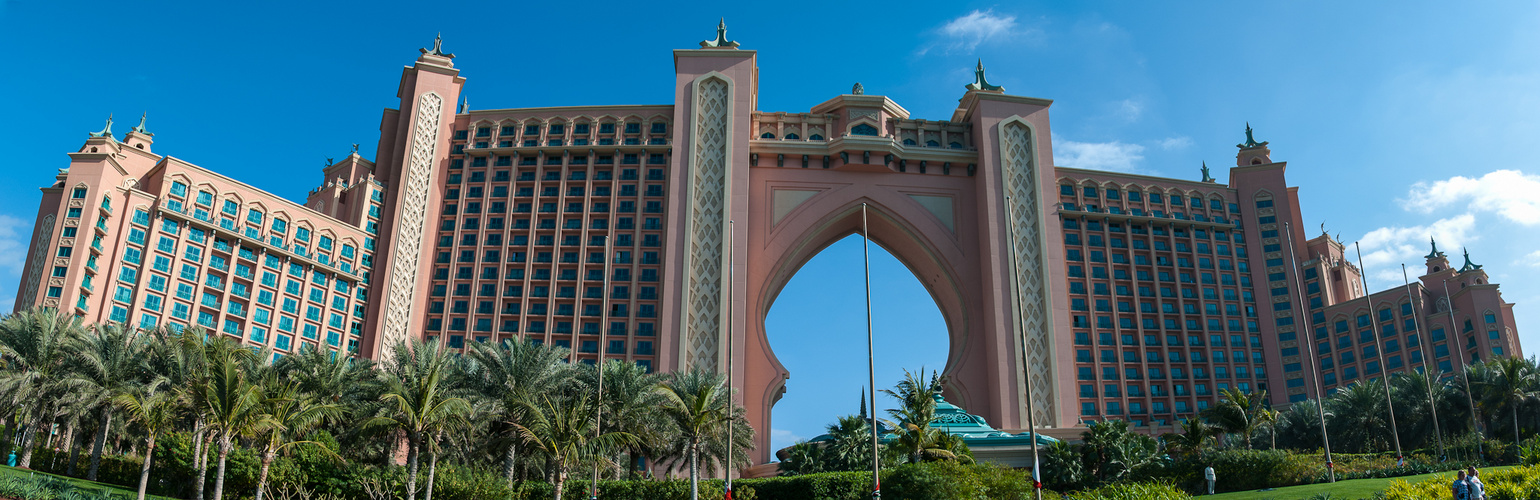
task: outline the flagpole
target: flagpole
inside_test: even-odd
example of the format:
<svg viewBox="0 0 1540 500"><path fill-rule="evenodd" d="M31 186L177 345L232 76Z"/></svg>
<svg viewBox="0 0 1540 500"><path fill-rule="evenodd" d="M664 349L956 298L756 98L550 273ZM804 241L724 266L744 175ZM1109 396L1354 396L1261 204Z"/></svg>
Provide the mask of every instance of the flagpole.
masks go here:
<svg viewBox="0 0 1540 500"><path fill-rule="evenodd" d="M1378 312L1376 308L1366 281L1366 270L1363 264L1359 242L1355 242L1355 251L1359 265L1359 279L1369 306L1369 314L1371 326L1371 332L1375 340L1381 365L1382 381L1385 389L1391 429L1397 455L1398 466L1403 464L1404 458L1399 439L1399 432L1396 422L1390 384L1389 368L1386 364L1386 360L1382 339L1382 330L1379 323Z"/></svg>
<svg viewBox="0 0 1540 500"><path fill-rule="evenodd" d="M597 440L602 429L603 389L604 376L603 371L605 344L604 339L608 321L609 304L607 298L609 294L610 266L612 259L612 240L608 235L604 236L605 250L603 267L604 271L600 296L601 301L600 344L596 366L598 370L597 407L595 418L595 439ZM598 496L597 484L599 473L599 461L595 460L591 482L591 500L597 500ZM634 466L634 464L628 464L628 468Z"/></svg>
<svg viewBox="0 0 1540 500"><path fill-rule="evenodd" d="M1464 357L1464 348L1451 337L1458 337L1459 333L1455 320L1455 310L1452 298L1448 290L1447 278L1442 280L1441 284L1445 294L1445 299L1448 306L1448 319L1450 332L1446 337L1446 342L1454 347L1455 357L1460 363L1458 367L1465 384L1465 391L1471 411L1473 429L1477 434L1477 444L1478 460L1484 458L1483 443L1484 436L1481 431L1477 407L1474 402L1466 364Z"/></svg>
<svg viewBox="0 0 1540 500"><path fill-rule="evenodd" d="M1436 361L1424 356L1424 373L1428 379L1428 400L1435 431L1441 461L1447 459L1439 420L1434 399L1433 385L1437 380L1427 368L1431 364L1437 365L1429 361ZM1404 262L1402 265L1403 277L1407 290L1409 303L1412 307L1414 324L1414 332L1417 337L1422 337L1421 325L1422 321L1418 315L1420 308L1417 304L1415 299L1420 298L1422 294L1410 284L1409 277ZM1432 342L1430 338L1425 345L1432 346Z"/></svg>
<svg viewBox="0 0 1540 500"><path fill-rule="evenodd" d="M880 462L878 452L878 429L876 423L875 380L872 308L870 277L869 239L867 215L867 204L863 202L861 207L862 227L864 277L866 302L869 381L869 389L872 396L869 401L870 409L870 422L872 441L872 468L873 488L872 499L881 499L880 472Z"/></svg>
<svg viewBox="0 0 1540 500"><path fill-rule="evenodd" d="M1025 378L1027 417L1033 462L1032 480L1036 499L1043 500L1042 485L1040 473L1038 436L1036 432L1034 400L1031 371L1026 353L1027 345L1027 324L1022 309L1024 305L1021 295L1020 282L1013 276L1011 280L1015 315L1020 326L1018 337L1020 341L1019 357ZM1010 241L1011 263L1007 268L1013 272L1020 264L1017 244L1013 228L1014 208L1010 197L1006 195L1005 200L1007 214L1006 231Z"/></svg>
<svg viewBox="0 0 1540 500"><path fill-rule="evenodd" d="M733 303L735 285L734 274L735 269L733 248L735 244L734 233L734 221L728 220L728 293L726 309L727 315L726 327L727 345L727 381L729 417L734 417L736 406L734 399L733 370L734 366ZM726 452L725 481L725 500L732 500L732 482L734 431L735 418L729 418Z"/></svg>
<svg viewBox="0 0 1540 500"><path fill-rule="evenodd" d="M1291 266L1294 272L1295 286L1299 291L1301 299L1300 309L1308 337L1304 343L1310 356L1310 368L1308 372L1311 377L1312 386L1317 390L1316 404L1323 443L1329 483L1335 483L1335 475L1326 424L1324 417L1324 407L1323 400L1325 396L1324 388L1321 384L1319 374L1320 367L1315 348L1315 341L1312 323L1310 319L1304 297L1304 289L1298 266L1298 261L1294 252L1295 248L1291 226L1290 222L1284 222L1284 229L1288 244Z"/></svg>

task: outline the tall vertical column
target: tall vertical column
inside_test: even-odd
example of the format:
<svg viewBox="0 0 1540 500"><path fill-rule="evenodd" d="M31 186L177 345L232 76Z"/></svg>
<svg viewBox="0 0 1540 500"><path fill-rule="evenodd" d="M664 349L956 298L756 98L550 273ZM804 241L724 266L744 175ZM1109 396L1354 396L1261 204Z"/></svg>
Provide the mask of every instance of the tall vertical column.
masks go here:
<svg viewBox="0 0 1540 500"><path fill-rule="evenodd" d="M401 102L399 111L387 111L378 156L380 178L386 183L385 212L380 228L375 267L371 283L369 324L365 324L366 337L361 348L363 355L377 357L390 347L420 334L423 308L415 306L427 295L432 263L430 246L437 226L444 194L442 178L446 174L449 143L452 136L454 108L465 80L452 65L453 55L442 52L439 40L435 40L434 49L424 49L414 65L404 69L398 96ZM386 132L392 117L395 121L393 135Z"/></svg>
<svg viewBox="0 0 1540 500"><path fill-rule="evenodd" d="M748 236L739 234L736 241L727 241L727 221L747 218L748 136L757 83L754 51L737 50L735 44L713 46L697 50L676 50L675 150L669 175L670 190L665 268L666 278L662 325L664 333L659 365L664 370L687 370L697 367L716 372L726 366L725 334L728 318L724 315L729 286L738 286L736 297L745 297L746 289L725 280L728 254L741 261L746 252L727 252L727 245L742 245ZM742 323L731 331L744 332Z"/></svg>

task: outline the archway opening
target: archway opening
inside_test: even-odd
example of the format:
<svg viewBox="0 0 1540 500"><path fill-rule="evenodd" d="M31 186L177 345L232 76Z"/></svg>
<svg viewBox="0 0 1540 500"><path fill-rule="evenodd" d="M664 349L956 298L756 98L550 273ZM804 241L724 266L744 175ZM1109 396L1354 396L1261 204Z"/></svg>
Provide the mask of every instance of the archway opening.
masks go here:
<svg viewBox="0 0 1540 500"><path fill-rule="evenodd" d="M798 270L775 299L765 319L765 333L773 352L790 374L783 397L771 407L770 452L822 435L826 425L833 423L838 416L856 414L868 382L866 319L861 236L853 233L824 248ZM934 298L909 268L874 241L870 244L876 389L890 388L902 378L904 369L942 372L946 367L950 346L946 322ZM877 402L879 417L887 417L883 410L896 406L896 401L879 392Z"/></svg>

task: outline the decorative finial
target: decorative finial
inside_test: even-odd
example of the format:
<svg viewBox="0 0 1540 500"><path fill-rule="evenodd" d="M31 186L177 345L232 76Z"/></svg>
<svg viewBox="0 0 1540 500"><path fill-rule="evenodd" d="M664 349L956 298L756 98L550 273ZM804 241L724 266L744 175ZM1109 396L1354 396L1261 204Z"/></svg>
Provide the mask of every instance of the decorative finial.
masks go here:
<svg viewBox="0 0 1540 500"><path fill-rule="evenodd" d="M112 127L113 123L112 114L110 114L103 129L98 132L89 133L88 135L93 138L113 138Z"/></svg>
<svg viewBox="0 0 1540 500"><path fill-rule="evenodd" d="M468 104L468 97L462 96L462 102L456 114L464 114L468 113L469 109Z"/></svg>
<svg viewBox="0 0 1540 500"><path fill-rule="evenodd" d="M432 55L451 59L455 58L454 54L442 52L442 44L441 33L438 33L435 38L432 49L418 49L424 54Z"/></svg>
<svg viewBox="0 0 1540 500"><path fill-rule="evenodd" d="M1464 264L1459 271L1460 273L1482 269L1483 266L1472 263L1467 249L1462 248L1464 256Z"/></svg>
<svg viewBox="0 0 1540 500"><path fill-rule="evenodd" d="M734 41L726 40L725 17L719 21L719 25L717 29L717 36L715 40L702 41L700 44L701 48L735 49L740 45Z"/></svg>
<svg viewBox="0 0 1540 500"><path fill-rule="evenodd" d="M1269 142L1264 141L1260 143L1254 140L1252 128L1249 126L1249 122L1247 122L1245 131L1246 137L1246 142L1242 144L1238 144L1237 147L1243 149L1252 149L1266 146Z"/></svg>
<svg viewBox="0 0 1540 500"><path fill-rule="evenodd" d="M1431 250L1429 254L1425 256L1425 259L1432 259L1445 257L1445 253L1438 250L1434 238L1430 236L1430 240Z"/></svg>
<svg viewBox="0 0 1540 500"><path fill-rule="evenodd" d="M858 82L854 84L852 90L852 94L857 95L864 95L864 86Z"/></svg>
<svg viewBox="0 0 1540 500"><path fill-rule="evenodd" d="M352 155L357 156L358 154L359 144L357 143L353 143L352 146Z"/></svg>
<svg viewBox="0 0 1540 500"><path fill-rule="evenodd" d="M333 165L334 161L335 160L331 157L327 157L326 160L325 166L329 167Z"/></svg>
<svg viewBox="0 0 1540 500"><path fill-rule="evenodd" d="M982 60L979 59L976 67L975 74L976 79L974 83L966 85L965 89L972 90L998 92L1003 92L1003 87L990 84L985 77L985 70L982 64Z"/></svg>
<svg viewBox="0 0 1540 500"><path fill-rule="evenodd" d="M1214 178L1211 177L1209 169L1206 165L1206 161L1204 161L1201 168L1202 176L1202 182L1211 183L1216 182Z"/></svg>
<svg viewBox="0 0 1540 500"><path fill-rule="evenodd" d="M152 136L154 135L148 132L145 126L146 125L147 111L141 117L139 124L131 129L132 132L138 133L143 135Z"/></svg>
<svg viewBox="0 0 1540 500"><path fill-rule="evenodd" d="M1322 222L1320 227L1323 235L1327 235L1328 233L1325 222Z"/></svg>

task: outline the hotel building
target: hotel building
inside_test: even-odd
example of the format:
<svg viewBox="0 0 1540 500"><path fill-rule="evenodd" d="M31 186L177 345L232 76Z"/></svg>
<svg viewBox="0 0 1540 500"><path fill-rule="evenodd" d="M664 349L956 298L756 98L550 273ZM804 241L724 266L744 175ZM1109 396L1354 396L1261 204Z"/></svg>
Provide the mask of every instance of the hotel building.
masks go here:
<svg viewBox="0 0 1540 500"><path fill-rule="evenodd" d="M730 334L742 402L760 433L759 459L767 460L769 412L789 375L769 349L762 320L786 281L821 248L856 231L870 209L871 236L915 271L940 306L950 331L947 397L1000 429L1018 432L1029 424L1072 433L1081 421L1119 417L1158 431L1213 404L1220 389L1268 390L1274 404L1289 404L1360 379L1433 366L1444 373L1473 360L1520 355L1511 305L1469 258L1457 269L1435 248L1412 285L1376 283L1383 291L1367 295L1342 243L1327 235L1308 237L1296 189L1248 128L1226 182L1163 178L1053 167L1046 100L1012 95L987 81L981 63L952 117L918 119L892 100L855 89L801 112L758 111L757 54L728 40L721 29L699 48L675 51L675 91L667 104L479 110L457 105L465 79L438 42L401 71L398 108L384 110L373 160L355 152L323 169L321 183L303 202L289 201L184 159L156 154L144 121L119 138L109 126L90 135L43 191L16 307L52 306L92 321L181 328L196 325L285 354L307 345L351 349L366 357L413 336L451 345L519 339L571 347L573 361L623 360L661 371L725 368ZM727 265L739 266L738 280L727 281Z"/></svg>

